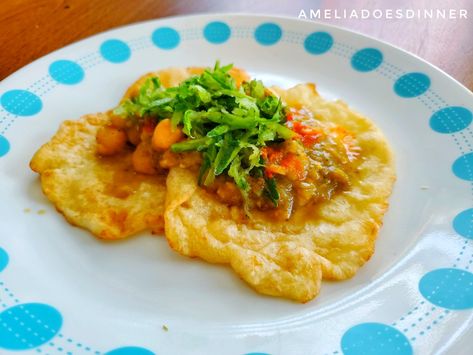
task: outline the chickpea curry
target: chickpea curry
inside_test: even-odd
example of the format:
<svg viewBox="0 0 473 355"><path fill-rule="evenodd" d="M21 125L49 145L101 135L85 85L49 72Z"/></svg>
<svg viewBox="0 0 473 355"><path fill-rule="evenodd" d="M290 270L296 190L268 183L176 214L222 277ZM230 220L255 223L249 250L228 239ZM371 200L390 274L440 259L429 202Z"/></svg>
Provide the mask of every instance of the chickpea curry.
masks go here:
<svg viewBox="0 0 473 355"><path fill-rule="evenodd" d="M393 152L380 129L366 117L354 111L343 101L327 101L317 93L314 83L300 84L288 89L264 86L261 81L251 80L244 71L217 63L213 68L170 68L147 74L133 84L115 109L107 112L86 115L77 120L64 121L54 136L35 153L30 163L31 170L39 173L43 191L70 223L87 229L100 238L111 240L121 239L146 230L165 235L170 247L181 255L200 258L211 263L228 264L243 280L260 293L306 302L317 296L323 280L344 280L353 276L374 254L375 243L396 177Z"/></svg>
<svg viewBox="0 0 473 355"><path fill-rule="evenodd" d="M213 69L206 69L199 75L192 76L177 86L165 88L158 77L147 78L136 94L125 100L111 113L111 124L98 130L96 137L97 143L97 153L101 156L113 156L127 149L133 149L132 164L135 171L142 174L166 174L169 168L176 167L198 169L198 184L228 205L242 206L248 215L255 209L271 212L271 216L281 220L289 219L294 210L299 207L331 199L334 194L350 189L349 171L355 171L360 159L360 149L353 134L340 126L320 122L311 112L301 107L286 107L277 96L260 81L236 79L231 75L232 65L222 66L217 62Z"/></svg>

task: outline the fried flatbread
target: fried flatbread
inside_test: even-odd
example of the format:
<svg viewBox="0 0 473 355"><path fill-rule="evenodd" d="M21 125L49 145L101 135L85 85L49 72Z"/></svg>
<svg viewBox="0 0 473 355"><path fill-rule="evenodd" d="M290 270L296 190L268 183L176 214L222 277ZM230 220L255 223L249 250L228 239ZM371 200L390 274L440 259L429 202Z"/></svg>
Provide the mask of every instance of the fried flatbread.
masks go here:
<svg viewBox="0 0 473 355"><path fill-rule="evenodd" d="M164 229L164 205L166 189L164 176L148 176L134 172L131 161L132 150L130 149L116 156L108 157L99 157L96 153L96 133L102 127L111 123L107 113L85 115L78 120L65 121L54 136L36 152L30 163L31 169L40 174L43 192L71 224L87 229L99 238L110 239L121 239L144 230L150 230L154 233L162 233ZM121 101L136 96L142 84L150 77L159 77L163 87L177 86L184 80L194 75L200 74L205 68L191 67L189 68L171 68L143 75L128 88ZM238 83L249 78L245 71L235 68L230 72Z"/></svg>
<svg viewBox="0 0 473 355"><path fill-rule="evenodd" d="M87 115L75 121L65 121L51 140L40 148L35 154L30 163L31 169L40 174L43 192L70 223L89 230L97 237L107 239L120 239L148 229L156 233L162 233L164 228L164 203L166 190L164 176L149 176L134 172L131 161L132 150L130 149L114 157L99 157L96 153L96 134L99 128L109 124L110 120L106 113ZM166 70L146 74L130 86L122 100L136 95L140 87L148 77L159 76L164 86L175 86L195 73L194 69L171 68Z"/></svg>
<svg viewBox="0 0 473 355"><path fill-rule="evenodd" d="M197 172L188 169L174 168L168 174L165 217L165 233L170 246L180 254L193 257L199 257L209 262L230 264L237 274L259 293L288 298L305 303L319 294L322 279L341 280L352 277L374 252L375 242L395 179L394 158L383 134L370 120L354 112L343 101L327 102L318 95L313 85L299 85L286 91L278 88L272 89L288 106L303 107L313 112L318 120L340 125L356 135L356 143L361 149L362 160L356 171L351 174L351 188L324 202L297 210L288 221L283 222L240 219L242 212L237 206L230 207L219 201L215 196L197 185Z"/></svg>
<svg viewBox="0 0 473 355"><path fill-rule="evenodd" d="M110 239L120 239L146 229L150 229L157 233L163 231L163 208L166 190L164 177L150 176L135 173L131 163L131 149L113 157L99 157L96 153L96 133L99 128L107 124L109 120L106 114L86 115L77 121L65 121L51 140L40 148L30 163L31 168L41 175L41 183L44 194L54 203L58 211L62 213L70 223L87 229L99 238Z"/></svg>

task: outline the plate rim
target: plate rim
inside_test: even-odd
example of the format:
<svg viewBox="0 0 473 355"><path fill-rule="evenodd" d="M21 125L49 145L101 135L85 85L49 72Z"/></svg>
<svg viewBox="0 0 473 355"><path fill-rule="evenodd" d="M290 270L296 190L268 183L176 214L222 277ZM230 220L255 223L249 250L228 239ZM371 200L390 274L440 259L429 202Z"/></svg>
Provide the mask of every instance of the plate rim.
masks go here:
<svg viewBox="0 0 473 355"><path fill-rule="evenodd" d="M311 23L315 25L330 28L349 33L375 41L399 51L420 61L449 79L461 87L470 97L473 101L473 91L471 90L451 75L442 69L416 54L404 49L385 40L377 38L371 35L330 23L297 18L286 15L274 14L263 14L240 12L217 12L213 13L196 13L192 14L168 16L129 23L127 24L116 26L80 39L74 41L62 47L56 49L30 62L14 71L2 80L0 84L4 84L15 78L20 72L42 60L59 52L81 43L108 33L125 29L129 27L135 27L161 21L178 20L188 18L211 18L221 16L235 17L272 18L292 21L297 22Z"/></svg>

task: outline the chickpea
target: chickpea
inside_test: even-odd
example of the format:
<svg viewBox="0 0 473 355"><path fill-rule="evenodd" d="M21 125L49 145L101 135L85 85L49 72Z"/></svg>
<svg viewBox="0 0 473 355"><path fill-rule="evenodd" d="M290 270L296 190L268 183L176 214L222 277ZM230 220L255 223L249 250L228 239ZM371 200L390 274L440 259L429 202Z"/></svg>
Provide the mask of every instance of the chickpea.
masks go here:
<svg viewBox="0 0 473 355"><path fill-rule="evenodd" d="M155 174L156 170L154 166L150 146L142 141L136 148L132 156L132 163L135 171L141 173L151 175Z"/></svg>
<svg viewBox="0 0 473 355"><path fill-rule="evenodd" d="M152 138L152 145L153 149L158 150L165 150L170 149L171 145L179 141L184 137L183 133L181 129L172 127L171 119L164 119L158 123L154 130Z"/></svg>
<svg viewBox="0 0 473 355"><path fill-rule="evenodd" d="M137 126L132 126L128 128L127 128L126 132L128 139L129 142L136 146L141 142L141 135L140 128Z"/></svg>
<svg viewBox="0 0 473 355"><path fill-rule="evenodd" d="M117 128L110 126L104 126L99 129L96 135L97 147L97 153L101 155L107 156L116 154L120 152L124 147L126 143L127 139L125 132Z"/></svg>

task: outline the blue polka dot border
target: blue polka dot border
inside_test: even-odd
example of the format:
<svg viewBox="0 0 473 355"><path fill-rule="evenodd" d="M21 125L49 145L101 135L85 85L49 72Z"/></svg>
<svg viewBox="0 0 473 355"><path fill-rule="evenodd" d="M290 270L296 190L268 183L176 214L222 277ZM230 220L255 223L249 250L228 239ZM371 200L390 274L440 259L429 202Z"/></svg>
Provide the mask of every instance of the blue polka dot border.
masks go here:
<svg viewBox="0 0 473 355"><path fill-rule="evenodd" d="M105 353L105 355L155 355L155 353L147 349L141 347L131 346L125 346L127 347L123 347L115 349Z"/></svg>
<svg viewBox="0 0 473 355"><path fill-rule="evenodd" d="M406 74L397 79L394 85L394 90L397 95L403 98L411 98L419 96L425 93L429 88L431 84L430 78L426 74L415 72Z"/></svg>
<svg viewBox="0 0 473 355"><path fill-rule="evenodd" d="M455 161L452 166L452 170L455 175L462 180L473 181L473 152L471 152L463 155L455 160Z"/></svg>
<svg viewBox="0 0 473 355"><path fill-rule="evenodd" d="M441 109L437 111L431 116L430 121L430 127L435 131L439 133L455 133L461 131L469 126L473 120L473 116L471 111L466 108L459 106L450 106Z"/></svg>
<svg viewBox="0 0 473 355"><path fill-rule="evenodd" d="M49 65L49 73L52 78L59 83L67 85L72 85L80 83L83 79L85 74L83 69L80 65L75 62L68 60L58 60Z"/></svg>
<svg viewBox="0 0 473 355"><path fill-rule="evenodd" d="M209 42L213 44L221 44L229 40L231 33L231 29L229 25L224 22L216 21L210 23L206 25L203 31L204 38Z"/></svg>
<svg viewBox="0 0 473 355"><path fill-rule="evenodd" d="M2 157L6 155L9 152L10 148L10 144L7 138L0 134L0 157Z"/></svg>
<svg viewBox="0 0 473 355"><path fill-rule="evenodd" d="M4 270L8 264L9 260L9 258L8 254L4 249L0 247L0 272Z"/></svg>
<svg viewBox="0 0 473 355"><path fill-rule="evenodd" d="M473 274L469 271L452 268L445 268L432 271L423 276L419 283L419 291L425 299L437 306L452 310L460 310L473 308Z"/></svg>
<svg viewBox="0 0 473 355"><path fill-rule="evenodd" d="M361 72L367 72L372 71L378 68L381 64L383 60L383 55L381 51L375 48L365 48L358 51L352 56L351 60L351 64L354 69Z"/></svg>
<svg viewBox="0 0 473 355"><path fill-rule="evenodd" d="M179 44L181 39L179 33L174 29L170 27L162 27L155 30L152 35L152 41L158 48L166 50L170 50L176 48Z"/></svg>
<svg viewBox="0 0 473 355"><path fill-rule="evenodd" d="M54 308L46 304L34 303L27 303L14 306L3 310L0 314L0 348L11 350L28 350L39 346L49 341L56 336L62 326L63 320L61 314Z"/></svg>
<svg viewBox="0 0 473 355"><path fill-rule="evenodd" d="M469 239L473 239L473 208L465 210L460 213L454 218L453 223L453 227L456 232L463 237Z"/></svg>
<svg viewBox="0 0 473 355"><path fill-rule="evenodd" d="M334 42L332 36L327 32L314 32L306 37L304 41L304 47L307 52L314 55L320 55L325 53L329 51L332 47Z"/></svg>
<svg viewBox="0 0 473 355"><path fill-rule="evenodd" d="M3 108L8 112L14 115L25 117L35 115L41 111L43 106L42 100L35 94L27 90L15 89L6 92L0 97L0 102Z"/></svg>
<svg viewBox="0 0 473 355"><path fill-rule="evenodd" d="M254 36L257 42L262 45L266 46L270 46L275 44L279 42L282 36L282 30L280 26L276 24L272 23L265 23L258 26L254 32Z"/></svg>
<svg viewBox="0 0 473 355"><path fill-rule="evenodd" d="M100 49L100 53L103 58L109 62L114 63L121 63L126 62L130 58L131 54L131 50L127 43L123 41L116 39L109 39L101 44Z"/></svg>
<svg viewBox="0 0 473 355"><path fill-rule="evenodd" d="M410 355L413 353L412 346L406 336L394 327L380 323L364 323L353 326L344 333L341 342L341 348L344 355L372 355L387 354Z"/></svg>

